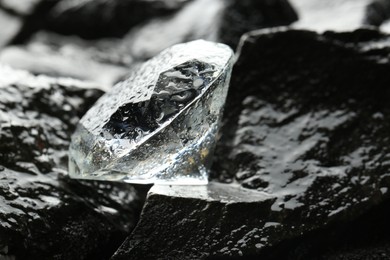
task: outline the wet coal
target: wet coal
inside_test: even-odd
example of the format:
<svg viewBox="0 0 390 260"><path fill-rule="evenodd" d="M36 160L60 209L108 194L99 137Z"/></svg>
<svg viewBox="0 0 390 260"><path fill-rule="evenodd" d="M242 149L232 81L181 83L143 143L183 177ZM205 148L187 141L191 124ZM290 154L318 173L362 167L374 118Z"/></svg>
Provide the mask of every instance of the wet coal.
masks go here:
<svg viewBox="0 0 390 260"><path fill-rule="evenodd" d="M205 189L172 187L168 189L154 187L150 193L137 227L114 255L114 259L125 259L130 256L137 260L145 256L153 258L168 256L174 258L238 257L259 256L268 251L278 253L277 245L312 232L321 232L331 226L344 224L367 212L374 206L388 199L389 167L388 131L390 126L387 122L390 111L388 104L390 79L387 75L390 66L387 59L389 48L377 43L387 42L388 36L377 31L364 29L346 33L329 32L322 34L301 30L276 29L269 31L258 31L248 34L241 46L233 72L232 81L226 107L224 126L214 162L214 181L227 184L213 183ZM320 234L311 242L321 248ZM342 236L343 232L335 228L336 236ZM298 253L290 259L299 259ZM167 242L161 242L161 237L165 237Z"/></svg>
<svg viewBox="0 0 390 260"><path fill-rule="evenodd" d="M36 77L26 72L13 70L4 66L0 66L0 122L1 126L0 143L0 162L1 168L0 183L1 187L0 238L1 257L16 257L16 259L87 259L107 259L132 229L136 223L141 205L141 198L131 185L97 182L80 182L70 179L67 175L67 153L70 135L74 130L76 124L85 111L103 93L95 86L75 80L44 77Z"/></svg>

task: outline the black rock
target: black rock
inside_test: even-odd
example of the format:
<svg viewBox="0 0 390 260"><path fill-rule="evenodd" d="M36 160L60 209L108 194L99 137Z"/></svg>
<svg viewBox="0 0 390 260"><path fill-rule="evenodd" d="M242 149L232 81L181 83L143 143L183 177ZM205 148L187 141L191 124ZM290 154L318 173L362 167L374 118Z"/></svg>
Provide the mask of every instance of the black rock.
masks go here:
<svg viewBox="0 0 390 260"><path fill-rule="evenodd" d="M132 229L137 220L141 204L141 200L131 185L96 182L80 182L70 179L67 175L67 152L70 135L79 119L89 107L103 92L82 82L73 80L58 80L46 77L34 77L26 72L16 71L1 65L0 70L0 238L0 258L8 256L22 259L107 259Z"/></svg>
<svg viewBox="0 0 390 260"><path fill-rule="evenodd" d="M346 260L381 259L385 260L389 259L390 253L390 225L389 221L390 215L390 200L386 200L385 202L375 206L367 212L356 218L351 221L342 221L330 226L325 229L321 229L290 240L284 241L274 247L264 251L261 255L261 259L270 260L275 259L291 259L334 260L338 259Z"/></svg>
<svg viewBox="0 0 390 260"><path fill-rule="evenodd" d="M364 23L368 25L379 26L384 22L389 19L390 19L390 0L374 0L366 7L366 11Z"/></svg>
<svg viewBox="0 0 390 260"><path fill-rule="evenodd" d="M132 27L153 17L164 16L173 13L191 0L109 0L111 1L103 0L71 1L60 1L60 2L53 7L48 14L45 20L45 28L58 33L67 34L78 35L84 38L93 39L104 37L121 37Z"/></svg>
<svg viewBox="0 0 390 260"><path fill-rule="evenodd" d="M174 44L185 42L198 39L202 39L225 43L235 49L242 34L251 30L282 25L288 25L297 20L297 15L287 0L256 1L248 0L193 0L176 13L168 17L154 19L133 29L128 33L120 47L124 53L128 52L138 59L147 59L154 56L164 49Z"/></svg>
<svg viewBox="0 0 390 260"><path fill-rule="evenodd" d="M127 74L128 68L140 61L147 59L157 54L164 49L174 44L202 38L226 43L235 48L242 34L253 29L289 24L297 19L297 15L286 0L259 1L239 0L205 0L181 1L177 0L163 1L128 0L124 1L97 1L63 1L56 4L52 1L50 5L43 2L37 6L33 13L25 19L24 25L13 43L25 43L17 46L11 46L0 52L0 62L8 64L15 68L29 71L35 74L42 74L57 77L70 77L83 80L93 81L108 87L112 85ZM45 31L41 31L30 37L36 30L60 24L69 29L69 33L85 35L76 30L86 30L92 33L94 32L82 26L91 26L103 33L116 31L102 29L101 22L108 26L113 26L124 18L114 12L123 12L131 7L135 9L131 12L139 12L135 17L140 17L145 22L135 27L129 26L130 32L122 39L107 38L92 40L81 39L73 36L63 36ZM42 18L47 10L58 11L66 22L60 18L47 21ZM91 19L92 15L103 16L109 19L113 19L112 24L104 19ZM161 15L160 10L170 9L171 15ZM92 25L81 23L78 18L87 19ZM53 30L63 34L63 30ZM140 15L144 12L151 12L146 15ZM84 12L92 14L83 16Z"/></svg>
<svg viewBox="0 0 390 260"><path fill-rule="evenodd" d="M282 29L251 32L242 43L233 73L225 114L225 121L214 164L213 182L207 187L174 187L166 188L155 186L150 192L139 223L133 232L114 255L113 259L136 259L151 258L192 259L211 257L223 257L258 256L286 241L356 218L389 197L390 171L390 108L389 45L389 37L373 30L361 30L345 33L328 32L321 35L308 31ZM215 183L217 180L231 184Z"/></svg>
<svg viewBox="0 0 390 260"><path fill-rule="evenodd" d="M48 1L37 0L37 4L31 13L24 18L22 28L12 39L12 43L19 46L11 46L0 52L0 62L8 64L15 68L29 71L35 74L42 74L57 77L70 77L83 80L93 81L106 86L112 85L125 76L129 68L138 62L150 58L171 45L201 38L226 43L235 48L242 34L248 31L255 29L289 24L297 19L297 15L286 0L259 1L241 0L186 0L154 1L136 0L114 1L99 0L77 1ZM81 39L74 36L65 36L44 31L35 32L40 29L50 30L64 34L74 34L89 38L120 36L129 30L124 38L104 38L89 40Z"/></svg>
<svg viewBox="0 0 390 260"><path fill-rule="evenodd" d="M247 32L257 29L286 25L288 25L298 20L298 15L290 4L288 0L257 1L249 0L226 0L219 23L218 34L218 42L222 42L229 45L234 49L236 48L242 35Z"/></svg>
<svg viewBox="0 0 390 260"><path fill-rule="evenodd" d="M112 260L128 259L203 259L211 255L240 256L244 254L255 253L268 242L263 237L264 228L270 231L279 230L281 224L274 222L267 223L270 207L273 201L268 201L267 196L252 190L246 190L233 185L213 183L206 186L154 186L149 193L139 223L133 232L113 256Z"/></svg>

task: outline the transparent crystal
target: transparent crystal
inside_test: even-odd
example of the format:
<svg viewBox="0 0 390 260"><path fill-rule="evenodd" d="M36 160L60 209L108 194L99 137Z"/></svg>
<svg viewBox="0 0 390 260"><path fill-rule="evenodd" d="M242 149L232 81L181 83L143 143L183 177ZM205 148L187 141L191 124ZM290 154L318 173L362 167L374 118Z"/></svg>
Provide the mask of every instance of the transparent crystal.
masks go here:
<svg viewBox="0 0 390 260"><path fill-rule="evenodd" d="M226 45L203 41L196 41L177 45L164 51L152 59L139 66L128 79L116 85L93 106L80 121L76 131L72 137L70 148L69 170L70 176L76 178L118 181L137 183L184 184L207 184L207 178L223 108L227 94L233 60L233 51Z"/></svg>

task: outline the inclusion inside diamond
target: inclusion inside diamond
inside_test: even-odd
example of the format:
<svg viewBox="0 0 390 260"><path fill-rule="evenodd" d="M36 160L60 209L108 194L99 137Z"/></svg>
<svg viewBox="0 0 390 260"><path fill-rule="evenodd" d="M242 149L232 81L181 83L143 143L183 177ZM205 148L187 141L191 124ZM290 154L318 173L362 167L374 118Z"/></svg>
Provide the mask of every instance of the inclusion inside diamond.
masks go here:
<svg viewBox="0 0 390 260"><path fill-rule="evenodd" d="M169 120L176 115L182 110L201 93L204 88L213 80L213 75L216 71L213 65L203 63L196 60L192 60L162 73L161 73L156 86L148 86L148 88L154 88L153 93L150 100L134 103L129 103L122 106L112 115L110 119L103 128L102 136L112 136L112 138L119 138L138 139L143 136L148 134L157 129L160 125Z"/></svg>
<svg viewBox="0 0 390 260"><path fill-rule="evenodd" d="M231 49L225 45L202 41L196 41L188 43L176 45L164 51L154 58L146 62L125 81L116 85L93 106L81 120L71 142L70 151L70 176L77 178L123 181L135 183L202 184L207 183L207 171L210 166L223 107L226 97L231 71L233 56Z"/></svg>

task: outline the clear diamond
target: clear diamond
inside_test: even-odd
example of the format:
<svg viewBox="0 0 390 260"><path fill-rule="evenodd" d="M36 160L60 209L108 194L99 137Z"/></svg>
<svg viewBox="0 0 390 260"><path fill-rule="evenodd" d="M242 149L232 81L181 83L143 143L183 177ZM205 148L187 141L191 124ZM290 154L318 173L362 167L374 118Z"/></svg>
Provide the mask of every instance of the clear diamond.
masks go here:
<svg viewBox="0 0 390 260"><path fill-rule="evenodd" d="M116 85L97 102L81 120L73 137L70 149L69 173L75 178L121 181L134 183L187 184L207 184L207 171L210 165L223 108L226 98L233 60L233 51L225 45L203 41L195 41L190 43L175 45L143 64L126 80Z"/></svg>

